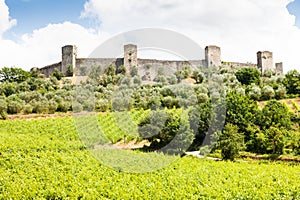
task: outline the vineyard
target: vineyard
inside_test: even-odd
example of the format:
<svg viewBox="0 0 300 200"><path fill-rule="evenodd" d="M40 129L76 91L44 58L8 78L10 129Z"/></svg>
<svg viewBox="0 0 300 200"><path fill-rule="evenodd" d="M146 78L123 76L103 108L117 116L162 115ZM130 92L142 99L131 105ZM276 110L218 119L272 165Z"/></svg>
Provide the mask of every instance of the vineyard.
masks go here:
<svg viewBox="0 0 300 200"><path fill-rule="evenodd" d="M0 121L0 199L30 199L34 198L57 199L155 199L300 199L300 165L290 163L254 162L220 162L190 157L180 157L156 155L161 160L174 160L168 167L149 173L127 173L122 170L114 170L100 162L89 152L79 138L72 116L64 118ZM110 140L114 142L121 140L126 132L116 125L116 120L112 113L98 115L100 126ZM141 113L136 112L129 113L135 123L141 120ZM142 160L146 165L148 160ZM149 166L157 163L148 163Z"/></svg>

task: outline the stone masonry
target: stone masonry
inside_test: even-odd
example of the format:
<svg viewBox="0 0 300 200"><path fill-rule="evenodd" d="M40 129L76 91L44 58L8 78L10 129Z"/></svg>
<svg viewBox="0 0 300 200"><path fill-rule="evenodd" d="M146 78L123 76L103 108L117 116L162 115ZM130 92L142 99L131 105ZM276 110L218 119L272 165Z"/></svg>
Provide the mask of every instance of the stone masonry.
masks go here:
<svg viewBox="0 0 300 200"><path fill-rule="evenodd" d="M62 47L62 61L57 63L40 68L40 72L44 74L48 77L57 69L66 75L70 68L76 69L73 75L76 76L81 76L85 74L80 74L78 69L82 67L100 66L104 67L112 64L116 66L117 68L123 65L126 67L127 71L130 71L134 66L138 67L138 73L142 78L145 74L153 80L156 76L156 72L161 68L165 71L166 75L172 74L178 70L184 69L184 66L189 65L192 69L196 69L200 67L208 67L225 65L238 67L256 67L263 73L267 70L275 71L279 73L283 73L283 64L278 62L274 68L273 64L273 53L268 51L261 51L257 52L257 65L249 63L227 62L221 62L221 48L217 46L207 46L205 49L205 60L176 61L170 60L142 59L138 58L138 47L133 44L125 44L124 47L124 58L77 58L77 47L74 45L69 45Z"/></svg>

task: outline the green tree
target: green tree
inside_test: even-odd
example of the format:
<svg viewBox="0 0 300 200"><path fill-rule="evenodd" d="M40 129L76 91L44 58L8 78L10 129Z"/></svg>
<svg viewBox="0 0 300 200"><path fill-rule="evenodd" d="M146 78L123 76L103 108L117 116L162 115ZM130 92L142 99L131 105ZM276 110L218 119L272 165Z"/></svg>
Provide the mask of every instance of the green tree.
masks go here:
<svg viewBox="0 0 300 200"><path fill-rule="evenodd" d="M2 119L6 119L7 117L7 108L8 110L7 101L6 103L5 99L0 99L0 117L1 115Z"/></svg>
<svg viewBox="0 0 300 200"><path fill-rule="evenodd" d="M190 128L193 130L195 137L195 139L192 145L193 150L194 149L198 149L202 144L204 140L204 139L208 133L208 131L210 124L211 120L212 106L210 102L209 101L205 103L202 103L192 108L189 113Z"/></svg>
<svg viewBox="0 0 300 200"><path fill-rule="evenodd" d="M235 75L239 82L243 84L244 85L257 84L257 86L260 82L260 71L259 73L258 69L252 68L241 68L243 69L239 69L235 74Z"/></svg>
<svg viewBox="0 0 300 200"><path fill-rule="evenodd" d="M273 98L274 96L275 98L275 93L274 89L270 86L266 85L268 86L264 86L262 90L262 99L265 100L269 100Z"/></svg>
<svg viewBox="0 0 300 200"><path fill-rule="evenodd" d="M286 87L288 94L300 94L300 75L298 71L296 70L290 70L285 76L285 78L283 82Z"/></svg>
<svg viewBox="0 0 300 200"><path fill-rule="evenodd" d="M242 133L239 133L239 131L238 126L230 124L227 124L219 137L218 146L221 150L221 154L223 159L228 160L232 160L232 161L239 155L239 151L243 150L245 146L244 145L244 137Z"/></svg>
<svg viewBox="0 0 300 200"><path fill-rule="evenodd" d="M266 143L267 151L272 153L275 154L282 154L285 144L285 137L282 131L278 128L274 127L271 127L265 131L266 139L267 137Z"/></svg>
<svg viewBox="0 0 300 200"><path fill-rule="evenodd" d="M191 145L194 139L193 133L190 128L187 118L181 117L180 113L173 111L166 112L166 111L161 110L159 111L154 111L150 113L148 117L143 120L139 125L139 129L138 129L140 137L146 138L151 142L150 149L164 151L162 152L173 154L180 154Z"/></svg>
<svg viewBox="0 0 300 200"><path fill-rule="evenodd" d="M18 83L22 82L26 80L30 77L30 73L20 68L14 68L16 67L11 68L5 67L0 70L0 82L18 82Z"/></svg>
<svg viewBox="0 0 300 200"><path fill-rule="evenodd" d="M252 125L256 123L256 119L259 113L258 103L254 101L249 98L249 97L241 95L236 92L231 92L227 94L226 100L227 104L226 115L226 123L229 123L238 126L239 130L244 133L245 133L246 138L244 139L248 140L249 139L249 135L248 135L246 130L249 125Z"/></svg>
<svg viewBox="0 0 300 200"><path fill-rule="evenodd" d="M262 114L260 122L260 125L263 130L266 130L270 128L271 127L283 128L290 129L292 124L291 119L291 115L286 105L275 100L272 100L268 102L262 110Z"/></svg>
<svg viewBox="0 0 300 200"><path fill-rule="evenodd" d="M73 65L69 64L67 65L66 76L69 77L73 76L74 70Z"/></svg>
<svg viewBox="0 0 300 200"><path fill-rule="evenodd" d="M204 83L203 82L205 78L205 75L201 72L197 71L193 71L192 76L192 77L196 82L198 84Z"/></svg>
<svg viewBox="0 0 300 200"><path fill-rule="evenodd" d="M14 95L9 96L7 99L8 104L8 108L7 110L9 114L16 114L21 113L22 110L25 104L25 102L18 97L18 96L14 94Z"/></svg>
<svg viewBox="0 0 300 200"><path fill-rule="evenodd" d="M62 78L63 76L64 78L64 74L56 68L55 69L52 75L53 76L57 78L57 80L61 80Z"/></svg>
<svg viewBox="0 0 300 200"><path fill-rule="evenodd" d="M119 74L126 75L127 71L126 67L122 65L123 66L119 66L117 70L118 75Z"/></svg>

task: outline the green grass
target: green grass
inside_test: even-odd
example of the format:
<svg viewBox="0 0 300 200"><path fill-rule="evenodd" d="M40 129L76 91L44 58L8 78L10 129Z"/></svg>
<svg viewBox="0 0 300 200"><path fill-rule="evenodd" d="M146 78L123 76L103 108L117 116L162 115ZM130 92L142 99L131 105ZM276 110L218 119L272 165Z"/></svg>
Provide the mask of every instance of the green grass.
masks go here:
<svg viewBox="0 0 300 200"><path fill-rule="evenodd" d="M0 199L76 199L80 198L89 199L300 199L300 166L296 164L286 163L254 162L219 162L188 157L181 158L165 156L153 153L148 156L138 152L132 157L133 152L124 151L120 154L114 150L110 150L89 152L80 140L72 117L63 118L30 120L0 121ZM137 170L144 164L145 170L162 166L169 161L173 161L168 166L150 173L125 173L126 169Z"/></svg>

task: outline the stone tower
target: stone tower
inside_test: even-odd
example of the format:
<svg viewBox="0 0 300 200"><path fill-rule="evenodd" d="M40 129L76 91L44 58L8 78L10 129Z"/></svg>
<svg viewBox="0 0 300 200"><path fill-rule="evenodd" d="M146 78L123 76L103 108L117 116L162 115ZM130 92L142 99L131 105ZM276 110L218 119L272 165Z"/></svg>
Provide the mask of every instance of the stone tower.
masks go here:
<svg viewBox="0 0 300 200"><path fill-rule="evenodd" d="M206 67L215 66L220 66L221 64L221 51L220 47L216 46L207 46L205 49L205 63Z"/></svg>
<svg viewBox="0 0 300 200"><path fill-rule="evenodd" d="M126 68L128 72L129 72L132 67L135 66L137 67L138 63L137 58L137 45L129 44L125 45L124 46L124 65Z"/></svg>
<svg viewBox="0 0 300 200"><path fill-rule="evenodd" d="M74 45L68 45L63 47L62 48L62 60L61 69L60 71L65 74L67 73L68 69L68 68L72 67L74 69L76 66L77 51L77 47Z"/></svg>
<svg viewBox="0 0 300 200"><path fill-rule="evenodd" d="M266 70L270 70L273 71L273 53L268 51L260 51L258 52L257 53L257 62L258 68L261 72L263 74Z"/></svg>
<svg viewBox="0 0 300 200"><path fill-rule="evenodd" d="M283 64L281 61L280 63L276 63L275 65L275 69L277 73L283 74Z"/></svg>

